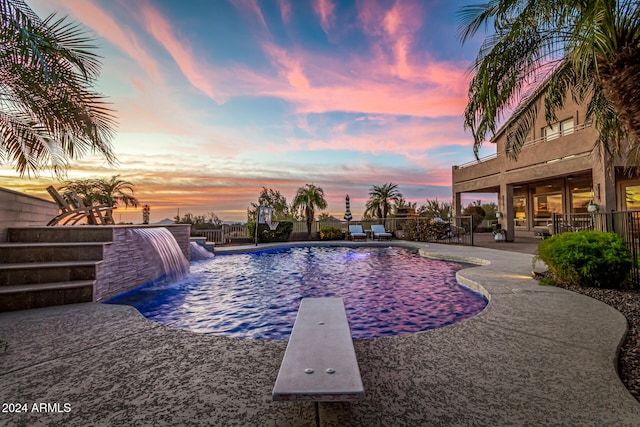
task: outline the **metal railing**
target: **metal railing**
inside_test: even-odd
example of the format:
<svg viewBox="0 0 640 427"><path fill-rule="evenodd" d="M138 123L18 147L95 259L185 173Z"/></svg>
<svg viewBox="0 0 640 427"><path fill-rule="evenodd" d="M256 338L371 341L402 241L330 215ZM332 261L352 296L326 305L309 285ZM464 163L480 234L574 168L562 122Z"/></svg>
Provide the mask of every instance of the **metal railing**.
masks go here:
<svg viewBox="0 0 640 427"><path fill-rule="evenodd" d="M591 214L587 213L571 214L554 214L552 220L554 234L565 232L572 232L584 230L593 230L616 233L624 240L632 254L633 262L631 277L632 282L637 285L640 284L640 260L638 259L640 255L640 211L619 211L608 213L595 213Z"/></svg>
<svg viewBox="0 0 640 427"><path fill-rule="evenodd" d="M400 218L390 217L384 222L378 219L363 221L350 221L350 222L334 220L322 221L314 221L312 225L312 233L318 233L323 227L334 227L348 233L348 225L361 225L364 231L371 230L371 226L384 223L386 231L392 233L395 238L407 240L452 244L473 245L473 222L471 217L462 216L444 220L436 220L422 217ZM244 239L248 237L247 225L231 225L223 224L220 229L202 230L197 230L196 234L206 237L207 241L219 244L228 243L234 239ZM307 226L306 221L294 221L292 233L307 233Z"/></svg>

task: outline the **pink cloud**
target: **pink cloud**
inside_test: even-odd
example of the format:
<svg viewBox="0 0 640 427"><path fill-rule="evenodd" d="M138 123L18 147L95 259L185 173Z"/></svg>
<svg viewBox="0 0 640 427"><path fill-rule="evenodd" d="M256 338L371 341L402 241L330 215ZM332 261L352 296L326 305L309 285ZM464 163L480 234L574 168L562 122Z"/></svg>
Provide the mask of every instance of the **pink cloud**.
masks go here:
<svg viewBox="0 0 640 427"><path fill-rule="evenodd" d="M330 28L333 24L335 17L334 13L335 7L331 0L317 0L314 4L314 8L315 12L319 15L320 19L321 26L326 35L328 34Z"/></svg>
<svg viewBox="0 0 640 427"><path fill-rule="evenodd" d="M265 44L264 49L271 58L274 65L279 69L279 73L286 78L290 86L299 89L305 90L310 88L309 82L305 75L302 67L299 61L290 57L286 50L279 48L272 44Z"/></svg>
<svg viewBox="0 0 640 427"><path fill-rule="evenodd" d="M257 0L233 0L234 5L238 8L245 11L249 12L253 16L258 19L258 20L262 25L265 29L268 28L264 16L260 7L258 4ZM289 7L289 13L290 11L290 5Z"/></svg>
<svg viewBox="0 0 640 427"><path fill-rule="evenodd" d="M73 14L75 18L94 30L98 34L120 49L133 59L152 77L157 77L159 66L157 62L142 46L136 35L131 31L121 27L111 16L91 0L82 1L70 0L60 0L60 4L67 8Z"/></svg>
<svg viewBox="0 0 640 427"><path fill-rule="evenodd" d="M212 70L205 64L198 61L192 52L189 42L184 38L180 38L174 30L169 20L164 17L160 12L149 4L141 2L139 6L145 28L170 54L188 81L196 88L200 90L219 104L226 102L226 97L220 93L212 82Z"/></svg>
<svg viewBox="0 0 640 427"><path fill-rule="evenodd" d="M291 3L287 0L278 0L278 3L280 8L281 14L281 18L283 22L283 23L288 24L290 21L292 12Z"/></svg>

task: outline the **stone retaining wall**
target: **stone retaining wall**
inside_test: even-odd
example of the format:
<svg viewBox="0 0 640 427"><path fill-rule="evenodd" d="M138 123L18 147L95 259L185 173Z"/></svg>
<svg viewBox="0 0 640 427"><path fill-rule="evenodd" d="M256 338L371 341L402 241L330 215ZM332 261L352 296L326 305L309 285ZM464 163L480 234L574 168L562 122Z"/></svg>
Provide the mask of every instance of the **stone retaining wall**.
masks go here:
<svg viewBox="0 0 640 427"><path fill-rule="evenodd" d="M113 296L149 282L160 279L163 274L162 263L156 251L132 231L137 228L143 228L164 227L172 233L186 259L190 260L190 225L175 224L177 225L149 226L119 226L113 227L113 242L105 244L103 256L103 261L96 266L96 281L94 287L94 301L101 301Z"/></svg>
<svg viewBox="0 0 640 427"><path fill-rule="evenodd" d="M54 202L28 195L4 188L0 188L0 242L5 242L7 238L7 229L13 227L21 227L37 225L46 225L49 221L58 214L58 207Z"/></svg>

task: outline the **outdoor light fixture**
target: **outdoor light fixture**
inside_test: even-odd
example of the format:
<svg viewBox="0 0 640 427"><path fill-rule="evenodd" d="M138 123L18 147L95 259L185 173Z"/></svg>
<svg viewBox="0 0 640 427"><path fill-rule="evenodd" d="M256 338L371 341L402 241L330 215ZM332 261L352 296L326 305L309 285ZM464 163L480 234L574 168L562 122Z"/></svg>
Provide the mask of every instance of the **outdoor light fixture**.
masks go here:
<svg viewBox="0 0 640 427"><path fill-rule="evenodd" d="M498 211L497 213L496 211L496 217L497 219L501 219L502 217L502 213Z"/></svg>
<svg viewBox="0 0 640 427"><path fill-rule="evenodd" d="M143 207L142 213L143 215L143 224L147 224L149 223L150 215L150 206L147 204L146 203Z"/></svg>
<svg viewBox="0 0 640 427"><path fill-rule="evenodd" d="M598 205L593 202L593 200L592 200L588 203L587 207L587 211L592 214L597 212L598 210Z"/></svg>

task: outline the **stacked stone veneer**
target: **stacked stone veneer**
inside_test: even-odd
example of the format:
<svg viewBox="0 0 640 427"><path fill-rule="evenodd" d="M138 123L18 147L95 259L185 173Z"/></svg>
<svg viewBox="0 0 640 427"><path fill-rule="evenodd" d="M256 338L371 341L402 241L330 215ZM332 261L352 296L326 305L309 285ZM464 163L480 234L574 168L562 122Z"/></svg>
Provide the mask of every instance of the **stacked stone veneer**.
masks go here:
<svg viewBox="0 0 640 427"><path fill-rule="evenodd" d="M10 190L4 188L0 188L0 242L5 242L7 239L7 228L20 227L39 225L45 225L58 214L58 208L56 204L51 201L46 200Z"/></svg>
<svg viewBox="0 0 640 427"><path fill-rule="evenodd" d="M154 227L152 224L148 226L118 226L112 227L113 233L113 241L105 245L102 262L98 263L96 267L96 281L94 287L94 301L101 301L115 295L160 278L163 273L159 256L153 247L147 244L134 232L133 228ZM176 225L162 226L172 233L186 259L190 260L190 225Z"/></svg>

